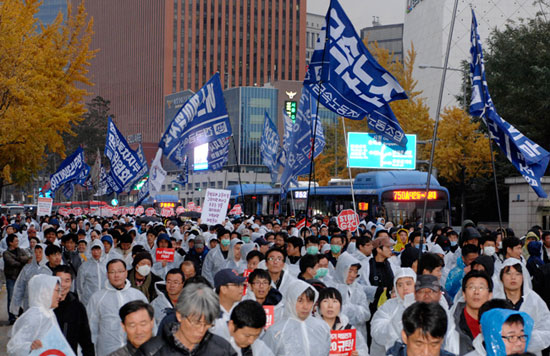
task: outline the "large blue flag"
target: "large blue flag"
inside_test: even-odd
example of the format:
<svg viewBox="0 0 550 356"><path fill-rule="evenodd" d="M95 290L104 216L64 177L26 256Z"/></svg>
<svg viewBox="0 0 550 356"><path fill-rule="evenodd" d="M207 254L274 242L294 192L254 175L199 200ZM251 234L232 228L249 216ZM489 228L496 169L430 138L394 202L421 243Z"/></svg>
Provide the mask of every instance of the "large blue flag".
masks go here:
<svg viewBox="0 0 550 356"><path fill-rule="evenodd" d="M110 117L108 119L108 130L104 154L110 161L111 168L107 175L109 184L115 192L120 193L131 188L135 181L143 176L147 171L147 165L143 157L131 149L123 135L119 131Z"/></svg>
<svg viewBox="0 0 550 356"><path fill-rule="evenodd" d="M188 184L188 177L189 169L188 171L189 164L189 160L187 156L185 156L183 160L184 164L183 162L182 172L177 175L176 179L172 179L172 183L176 183L181 185L183 186L187 184Z"/></svg>
<svg viewBox="0 0 550 356"><path fill-rule="evenodd" d="M281 148L278 154L278 160L280 165L285 166L286 164L287 158L291 143L292 137L293 128L293 124L292 120L285 111L283 111L284 129L283 139L283 143Z"/></svg>
<svg viewBox="0 0 550 356"><path fill-rule="evenodd" d="M394 100L406 99L407 95L396 79L376 61L357 34L351 22L337 0L331 0L329 9L327 13L325 25L322 29L304 81L304 87L313 93L324 106L341 116L359 121L368 115L368 126L377 133L400 145L405 146L407 139L388 103Z"/></svg>
<svg viewBox="0 0 550 356"><path fill-rule="evenodd" d="M491 137L508 159L536 192L539 197L546 198L547 194L542 188L540 179L544 174L550 159L550 153L526 137L513 126L499 116L490 95L486 80L481 40L477 30L477 21L472 8L471 51L470 73L472 82L472 94L470 108L470 115L483 118L490 132Z"/></svg>
<svg viewBox="0 0 550 356"><path fill-rule="evenodd" d="M305 90L302 90L299 106L291 137L291 142L287 154L286 164L281 179L281 186L283 191L286 191L290 183L298 176L310 173L313 137L315 136L314 159L321 153L326 143L322 124L317 112L317 102L311 93ZM314 136L314 129L317 131Z"/></svg>
<svg viewBox="0 0 550 356"><path fill-rule="evenodd" d="M279 165L277 155L280 150L280 141L276 125L272 121L269 116L267 112L265 112L265 115L263 131L261 138L260 148L260 152L262 159L262 163L267 166L271 173L272 178L272 182L275 182L277 177Z"/></svg>
<svg viewBox="0 0 550 356"><path fill-rule="evenodd" d="M210 142L209 144L208 165L208 170L215 171L222 169L228 161L229 143L229 137L223 137Z"/></svg>
<svg viewBox="0 0 550 356"><path fill-rule="evenodd" d="M230 123L226 108L219 76L217 72L197 93L190 97L186 103L182 106L174 118L165 132L159 144L166 156L180 167L182 167L184 154L181 154L199 145L230 136L232 132Z"/></svg>
<svg viewBox="0 0 550 356"><path fill-rule="evenodd" d="M56 191L64 184L71 181L74 184L84 184L91 168L84 162L84 153L81 146L77 150L63 161L56 172L50 176L50 180L52 195L53 198Z"/></svg>

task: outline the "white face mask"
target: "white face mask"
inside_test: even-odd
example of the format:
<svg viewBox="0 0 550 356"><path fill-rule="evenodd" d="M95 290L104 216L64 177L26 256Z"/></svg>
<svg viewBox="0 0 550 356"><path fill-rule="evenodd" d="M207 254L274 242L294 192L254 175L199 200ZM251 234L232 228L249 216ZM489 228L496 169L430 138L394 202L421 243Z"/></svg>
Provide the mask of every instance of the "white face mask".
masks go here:
<svg viewBox="0 0 550 356"><path fill-rule="evenodd" d="M496 248L492 246L488 246L483 248L483 254L486 256L493 256L495 254L496 250Z"/></svg>
<svg viewBox="0 0 550 356"><path fill-rule="evenodd" d="M502 241L500 241L499 240L498 245L499 250L502 249Z"/></svg>
<svg viewBox="0 0 550 356"><path fill-rule="evenodd" d="M137 266L136 270L139 274L145 277L149 274L151 270L151 266L147 265L142 265L138 267Z"/></svg>

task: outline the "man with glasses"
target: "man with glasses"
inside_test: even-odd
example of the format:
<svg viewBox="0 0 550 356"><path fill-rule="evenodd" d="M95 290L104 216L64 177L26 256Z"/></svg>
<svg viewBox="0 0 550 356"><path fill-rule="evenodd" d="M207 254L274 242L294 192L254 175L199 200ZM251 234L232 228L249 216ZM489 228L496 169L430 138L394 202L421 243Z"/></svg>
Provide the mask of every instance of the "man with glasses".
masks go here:
<svg viewBox="0 0 550 356"><path fill-rule="evenodd" d="M456 330L459 336L459 354L463 355L473 350L473 341L481 331L478 315L479 315L479 310L483 304L492 298L493 284L492 280L485 272L474 270L466 274L462 282L462 289L464 302L459 302L455 304L453 314Z"/></svg>
<svg viewBox="0 0 550 356"><path fill-rule="evenodd" d="M272 287L277 289L284 296L286 293L291 282L295 280L295 279L291 274L284 271L285 263L286 251L282 248L274 247L267 251L266 256L266 265L267 269L272 281Z"/></svg>
<svg viewBox="0 0 550 356"><path fill-rule="evenodd" d="M117 350L125 345L127 339L126 334L120 326L119 310L125 304L131 301L141 300L147 304L148 301L144 294L138 290L131 287L130 283L127 279L127 271L125 262L120 259L112 259L107 264L107 276L108 280L105 284L104 288L94 293L86 307L92 335L92 340L96 347L96 356L105 356Z"/></svg>
<svg viewBox="0 0 550 356"><path fill-rule="evenodd" d="M183 288L184 282L185 281L184 274L180 269L175 268L168 271L166 277L165 281L156 282L155 287L158 296L150 303L154 309L154 317L158 326L162 320L168 313L172 313Z"/></svg>

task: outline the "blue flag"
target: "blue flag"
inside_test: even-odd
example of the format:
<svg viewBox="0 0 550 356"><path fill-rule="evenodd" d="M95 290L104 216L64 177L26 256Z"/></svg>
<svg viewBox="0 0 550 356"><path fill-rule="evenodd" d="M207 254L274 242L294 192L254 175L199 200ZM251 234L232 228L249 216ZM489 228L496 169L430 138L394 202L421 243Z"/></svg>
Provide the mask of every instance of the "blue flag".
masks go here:
<svg viewBox="0 0 550 356"><path fill-rule="evenodd" d="M326 107L341 116L359 121L368 115L368 126L377 133L400 145L405 146L407 139L388 103L395 100L406 99L407 95L394 77L376 61L357 34L351 22L337 0L331 0L324 27L323 27L304 80L304 87L310 91Z"/></svg>
<svg viewBox="0 0 550 356"><path fill-rule="evenodd" d="M111 168L107 175L109 184L115 192L120 193L131 188L137 179L140 179L147 171L147 166L144 157L140 158L140 155L131 149L123 135L119 131L110 117L108 118L108 130L104 154L110 160Z"/></svg>
<svg viewBox="0 0 550 356"><path fill-rule="evenodd" d="M68 200L71 200L74 192L74 183L70 182L68 182L63 185L63 186L62 192L67 201Z"/></svg>
<svg viewBox="0 0 550 356"><path fill-rule="evenodd" d="M147 179L142 186L138 194L138 198L135 204L135 206L142 204L142 202L150 196L149 183L149 179Z"/></svg>
<svg viewBox="0 0 550 356"><path fill-rule="evenodd" d="M472 82L472 94L470 106L470 115L483 118L489 130L491 137L508 159L536 192L539 197L546 198L547 194L542 188L540 179L544 174L550 159L550 153L545 150L525 136L514 127L499 116L490 95L486 80L481 40L477 30L477 22L472 8L471 51L470 75Z"/></svg>
<svg viewBox="0 0 550 356"><path fill-rule="evenodd" d="M262 163L267 166L271 173L272 177L272 182L276 181L277 176L278 172L279 163L277 159L277 155L279 151L280 141L276 125L272 121L269 116L267 112L265 112L265 116L264 123L263 132L261 137L260 152L262 159Z"/></svg>
<svg viewBox="0 0 550 356"><path fill-rule="evenodd" d="M220 138L210 142L209 144L208 165L208 170L215 171L219 170L223 168L227 162L228 158L229 146L229 136L224 138Z"/></svg>
<svg viewBox="0 0 550 356"><path fill-rule="evenodd" d="M183 160L184 164L183 162L182 172L177 175L176 179L172 180L172 184L173 183L179 184L183 186L187 184L188 184L188 174L189 160L187 156L185 156Z"/></svg>
<svg viewBox="0 0 550 356"><path fill-rule="evenodd" d="M219 76L217 72L197 93L190 97L186 103L182 106L174 118L165 132L159 144L166 156L180 167L182 166L183 162L184 153L197 146L202 144L211 142L217 139L228 137L232 134L230 123L226 108Z"/></svg>
<svg viewBox="0 0 550 356"><path fill-rule="evenodd" d="M283 142L282 146L279 151L278 156L278 160L280 165L285 166L287 160L288 152L290 148L292 138L293 124L292 120L284 110L283 112L284 127Z"/></svg>
<svg viewBox="0 0 550 356"><path fill-rule="evenodd" d="M114 192L113 188L109 184L109 176L106 171L102 164L100 168L99 180L98 189L94 196L110 195Z"/></svg>
<svg viewBox="0 0 550 356"><path fill-rule="evenodd" d="M73 182L73 184L82 184L85 182L91 168L84 162L84 153L81 146L77 150L63 161L56 172L50 176L50 180L52 195L53 198L56 191L64 184L68 182Z"/></svg>
<svg viewBox="0 0 550 356"><path fill-rule="evenodd" d="M316 158L322 151L326 143L325 141L322 123L317 114L317 102L309 91L302 90L299 106L291 137L291 141L290 146L287 152L287 161L281 179L281 188L286 191L291 181L296 179L298 175L310 174L313 136L313 130L316 129L314 151L314 158Z"/></svg>

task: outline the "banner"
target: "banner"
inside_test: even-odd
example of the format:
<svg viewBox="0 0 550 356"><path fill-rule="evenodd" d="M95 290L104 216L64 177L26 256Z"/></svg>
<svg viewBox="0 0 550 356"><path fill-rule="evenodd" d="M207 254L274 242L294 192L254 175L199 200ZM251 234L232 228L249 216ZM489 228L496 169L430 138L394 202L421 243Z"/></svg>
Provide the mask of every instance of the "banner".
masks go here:
<svg viewBox="0 0 550 356"><path fill-rule="evenodd" d="M71 182L79 184L83 184L89 174L90 168L84 161L84 153L81 146L77 150L63 161L56 172L50 176L50 181L52 196L53 197L56 190L58 190L64 183Z"/></svg>
<svg viewBox="0 0 550 356"><path fill-rule="evenodd" d="M317 102L308 91L303 90L295 123L294 123L290 146L288 152L287 161L281 179L281 189L286 192L291 181L300 175L309 174L311 166L311 156L313 137L313 130L316 129L314 151L314 158L318 156L322 151L325 145L325 141L322 123L317 114Z"/></svg>
<svg viewBox="0 0 550 356"><path fill-rule="evenodd" d="M275 317L274 306L272 305L266 306L268 305L263 305L264 310L266 314L266 324L264 328L266 330L272 325L275 323Z"/></svg>
<svg viewBox="0 0 550 356"><path fill-rule="evenodd" d="M331 339L330 356L351 356L352 352L356 350L356 329L350 329L346 330L331 330Z"/></svg>
<svg viewBox="0 0 550 356"><path fill-rule="evenodd" d="M270 170L272 177L272 182L275 182L277 177L279 165L277 158L277 154L279 150L280 141L276 125L272 121L269 116L267 112L265 112L265 115L263 131L261 138L260 148L260 152L263 164Z"/></svg>
<svg viewBox="0 0 550 356"><path fill-rule="evenodd" d="M230 123L226 108L220 81L219 73L216 73L197 93L190 97L186 103L182 106L172 121L159 142L159 146L167 157L180 167L184 162L182 153L196 146L222 138L230 136L232 132Z"/></svg>
<svg viewBox="0 0 550 356"><path fill-rule="evenodd" d="M290 148L292 137L293 128L293 124L292 120L285 111L283 111L284 129L283 140L283 144L278 156L279 164L285 167L287 159Z"/></svg>
<svg viewBox="0 0 550 356"><path fill-rule="evenodd" d="M110 117L108 118L108 130L104 154L110 161L111 167L107 176L108 183L115 192L120 193L129 189L137 179L140 179L147 171L147 166L143 159L136 152L131 149L123 135L119 131Z"/></svg>
<svg viewBox="0 0 550 356"><path fill-rule="evenodd" d="M165 262L172 262L174 261L175 253L175 249L173 248L157 248L156 251L156 262L162 261Z"/></svg>
<svg viewBox="0 0 550 356"><path fill-rule="evenodd" d="M154 195L161 191L161 187L168 173L163 169L161 161L162 155L162 150L159 148L153 161L149 173L148 183L149 185L150 194Z"/></svg>
<svg viewBox="0 0 550 356"><path fill-rule="evenodd" d="M472 8L471 49L470 75L472 82L472 94L470 106L470 115L478 117L482 117L489 130L492 139L518 171L530 185L539 197L547 199L547 193L542 189L541 178L545 172L550 159L550 153L526 137L513 126L499 116L490 95L486 80L483 55L482 44L477 29L477 21Z"/></svg>
<svg viewBox="0 0 550 356"><path fill-rule="evenodd" d="M188 182L188 175L189 161L188 156L185 156L183 160L182 172L177 175L176 179L173 179L172 182L184 186L189 183Z"/></svg>
<svg viewBox="0 0 550 356"><path fill-rule="evenodd" d="M51 198L39 197L37 201L37 216L47 216L51 215L51 212L53 204L53 199Z"/></svg>
<svg viewBox="0 0 550 356"><path fill-rule="evenodd" d="M406 93L393 76L376 61L357 34L351 22L337 0L331 0L325 23L322 29L309 65L304 82L304 87L312 93L327 108L341 116L359 121L368 115L368 126L378 134L388 138L396 143L405 145L406 141L405 135L388 103L395 100L407 99Z"/></svg>
<svg viewBox="0 0 550 356"><path fill-rule="evenodd" d="M204 202L203 207L201 214L201 219L202 223L209 225L213 225L220 224L224 221L227 213L227 209L229 201L231 195L231 191L227 190L213 189L207 189Z"/></svg>
<svg viewBox="0 0 550 356"><path fill-rule="evenodd" d="M337 224L339 229L343 231L347 230L353 232L357 230L359 223L359 216L351 209L346 209L341 211L337 218Z"/></svg>

